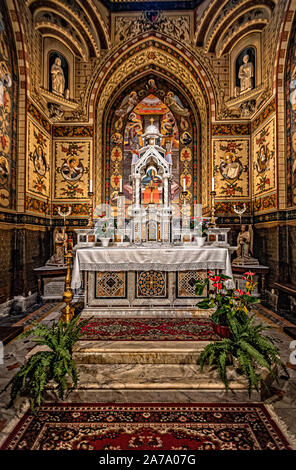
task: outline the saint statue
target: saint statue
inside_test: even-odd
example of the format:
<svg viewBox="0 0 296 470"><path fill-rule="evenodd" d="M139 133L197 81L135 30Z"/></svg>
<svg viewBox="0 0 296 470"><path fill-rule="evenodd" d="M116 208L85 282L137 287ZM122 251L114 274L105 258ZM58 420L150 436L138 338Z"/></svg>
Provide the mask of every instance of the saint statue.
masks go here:
<svg viewBox="0 0 296 470"><path fill-rule="evenodd" d="M61 59L58 57L56 57L54 63L51 68L52 86L52 91L62 96L63 96L65 88L65 79L63 70L61 66Z"/></svg>
<svg viewBox="0 0 296 470"><path fill-rule="evenodd" d="M241 225L241 229L238 235L237 240L237 251L236 249L237 257L232 264L235 265L258 266L259 264L258 260L252 257L253 253L253 231L251 225L247 226L248 225Z"/></svg>
<svg viewBox="0 0 296 470"><path fill-rule="evenodd" d="M60 266L65 264L64 259L64 255L66 250L68 237L65 227L59 228L61 227L56 227L54 231L54 253L51 257L46 263L46 265L59 266Z"/></svg>
<svg viewBox="0 0 296 470"><path fill-rule="evenodd" d="M253 63L249 61L249 55L245 54L243 58L243 64L241 65L239 69L238 76L240 80L240 93L245 92L252 89L253 87L252 79L254 75L254 68Z"/></svg>

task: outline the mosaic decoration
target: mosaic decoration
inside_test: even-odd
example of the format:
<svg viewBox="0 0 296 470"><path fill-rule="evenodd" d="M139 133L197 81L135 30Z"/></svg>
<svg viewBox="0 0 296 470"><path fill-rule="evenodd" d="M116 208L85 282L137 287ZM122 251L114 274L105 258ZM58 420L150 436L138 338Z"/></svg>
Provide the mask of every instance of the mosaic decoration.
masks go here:
<svg viewBox="0 0 296 470"><path fill-rule="evenodd" d="M51 155L51 145L50 136L44 131L42 127L38 125L29 118L28 117L27 124L27 191L36 195L48 198L50 195L50 166L49 166Z"/></svg>
<svg viewBox="0 0 296 470"><path fill-rule="evenodd" d="M206 289L200 297L195 294L195 288L197 280L203 280L206 276L206 271L181 271L176 273L177 284L177 292L176 294L177 298L184 298L205 297L207 294Z"/></svg>
<svg viewBox="0 0 296 470"><path fill-rule="evenodd" d="M224 136L229 135L227 136L233 135L231 136L246 135L250 135L250 124L213 124L212 129L212 135L215 136Z"/></svg>
<svg viewBox="0 0 296 470"><path fill-rule="evenodd" d="M262 124L273 114L276 112L276 98L273 98L273 99L264 109L257 118L254 119L254 121L252 121L252 132L255 130Z"/></svg>
<svg viewBox="0 0 296 470"><path fill-rule="evenodd" d="M17 122L17 95L18 89L17 66L17 61L13 33L8 13L5 7L5 3L1 2L0 7L0 130L0 209L15 209L16 185L16 176Z"/></svg>
<svg viewBox="0 0 296 470"><path fill-rule="evenodd" d="M36 122L38 122L48 134L51 134L52 127L50 123L36 107L29 99L27 102L27 112L33 117Z"/></svg>
<svg viewBox="0 0 296 470"><path fill-rule="evenodd" d="M93 127L91 126L54 126L53 129L53 137L92 137L93 135Z"/></svg>
<svg viewBox="0 0 296 470"><path fill-rule="evenodd" d="M215 189L217 197L249 197L249 139L234 139L224 140L213 140L213 147L214 172L215 180Z"/></svg>
<svg viewBox="0 0 296 470"><path fill-rule="evenodd" d="M26 196L26 201L25 205L26 211L27 211L40 214L49 215L50 215L50 205L47 201L38 199L29 195Z"/></svg>
<svg viewBox="0 0 296 470"><path fill-rule="evenodd" d="M278 194L275 193L268 195L254 200L253 206L254 212L264 211L273 209L277 208L277 195Z"/></svg>
<svg viewBox="0 0 296 470"><path fill-rule="evenodd" d="M276 179L276 171L275 158L276 154L275 131L275 117L253 134L253 191L254 195L260 195L275 189Z"/></svg>
<svg viewBox="0 0 296 470"><path fill-rule="evenodd" d="M229 202L227 201L215 201L215 213L230 214L235 214L234 209L234 201ZM243 201L246 205L246 213L251 213L251 203L247 201ZM239 207L240 207L240 203L236 201L235 204ZM231 223L231 222L230 218L229 220L230 221L226 223Z"/></svg>
<svg viewBox="0 0 296 470"><path fill-rule="evenodd" d="M116 206L121 177L123 180L123 189L127 203L132 203L133 198L132 189L129 177L131 173L131 165L137 161L139 157L138 150L145 145L141 136L152 120L163 136L160 146L167 149L165 158L171 159L173 166L173 178L171 184L171 199L173 203L179 203L180 186L185 178L190 197L196 200L197 196L197 166L196 162L197 144L197 128L191 124L195 121L188 117L190 113L183 98L168 89L168 85L164 80L148 77L132 86L131 91L127 88L125 96L120 95L110 115L107 126L107 134L109 155L105 167L105 196L107 201Z"/></svg>
<svg viewBox="0 0 296 470"><path fill-rule="evenodd" d="M88 198L91 155L91 141L55 141L55 163L54 186L54 197L61 199L83 199Z"/></svg>
<svg viewBox="0 0 296 470"><path fill-rule="evenodd" d="M137 298L167 298L167 272L155 271L150 270L152 271L147 271L137 272L136 281L136 287L137 285L136 294Z"/></svg>
<svg viewBox="0 0 296 470"><path fill-rule="evenodd" d="M296 16L293 22L287 55L287 62L285 78L285 90L286 112L286 134L287 156L287 205L291 207L296 205Z"/></svg>
<svg viewBox="0 0 296 470"><path fill-rule="evenodd" d="M70 204L71 208L71 216L84 217L89 217L89 204L87 203L74 203L70 202L72 203L66 205L60 204L55 204L57 203L52 204L52 215L54 216L58 216L60 217L58 213L58 207L59 209L60 207L63 212L67 210Z"/></svg>
<svg viewBox="0 0 296 470"><path fill-rule="evenodd" d="M126 298L127 290L127 279L126 272L122 271L123 272L96 272L95 279L95 299L117 298Z"/></svg>

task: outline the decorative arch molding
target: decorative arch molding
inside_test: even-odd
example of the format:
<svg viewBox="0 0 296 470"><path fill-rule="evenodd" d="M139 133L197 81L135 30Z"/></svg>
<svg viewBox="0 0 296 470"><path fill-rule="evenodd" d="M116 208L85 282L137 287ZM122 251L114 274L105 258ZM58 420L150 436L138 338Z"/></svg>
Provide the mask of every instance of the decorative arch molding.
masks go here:
<svg viewBox="0 0 296 470"><path fill-rule="evenodd" d="M175 69L179 68L187 71L195 78L207 99L210 107L210 116L211 120L215 120L216 116L220 119L224 119L226 110L223 100L223 94L221 90L210 60L199 51L170 38L158 33L145 33L123 44L117 45L104 59L95 69L84 96L83 96L80 113L85 120L93 120L96 97L100 93L105 86L106 79L104 77L109 77L123 62L127 62L132 56L144 50L153 49L158 57L160 55L173 59ZM150 58L149 63L154 63Z"/></svg>
<svg viewBox="0 0 296 470"><path fill-rule="evenodd" d="M131 55L124 60L120 60L109 74L102 84L97 87L98 98L96 102L96 155L102 156L95 163L97 181L103 181L103 170L102 161L105 156L103 143L104 135L104 112L108 105L121 90L126 87L126 83L134 80L133 76L141 74L147 74L152 70L158 74L162 74L170 81L174 80L174 83L180 83L179 88L182 94L185 92L188 96L192 96L193 109L199 110L201 126L200 130L201 136L200 144L201 148L201 177L203 181L208 181L209 175L210 151L209 141L210 109L209 100L206 92L198 75L188 68L187 64L178 60L174 55L170 54L165 50L155 47L151 42L150 47L138 48L136 53ZM207 186L206 184L203 189L201 201L205 209L209 205ZM102 202L102 191L96 195L96 203Z"/></svg>

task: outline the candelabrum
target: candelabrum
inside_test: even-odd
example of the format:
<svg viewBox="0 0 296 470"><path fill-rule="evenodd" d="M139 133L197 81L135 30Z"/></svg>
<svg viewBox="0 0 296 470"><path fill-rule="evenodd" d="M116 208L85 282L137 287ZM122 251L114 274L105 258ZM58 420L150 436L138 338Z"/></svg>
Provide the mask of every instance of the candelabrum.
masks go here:
<svg viewBox="0 0 296 470"><path fill-rule="evenodd" d="M215 216L215 197L216 193L213 189L210 193L211 197L211 216L209 226L212 227L216 227Z"/></svg>
<svg viewBox="0 0 296 470"><path fill-rule="evenodd" d="M90 200L89 207L89 215L88 228L93 228L94 224L93 221L94 209L93 205L94 199L94 194L91 190L88 194Z"/></svg>
<svg viewBox="0 0 296 470"><path fill-rule="evenodd" d="M61 321L64 323L69 323L72 318L73 318L75 309L71 304L73 297L73 292L71 288L71 266L73 257L71 244L69 243L67 253L65 254L65 258L67 269L65 281L65 289L63 295L63 299L66 304L61 311Z"/></svg>
<svg viewBox="0 0 296 470"><path fill-rule="evenodd" d="M244 202L242 209L238 209L235 204L234 207L233 205L234 211L238 216L239 214L240 220L240 226L242 221L242 216L244 212L245 212L247 208L246 209L246 205Z"/></svg>

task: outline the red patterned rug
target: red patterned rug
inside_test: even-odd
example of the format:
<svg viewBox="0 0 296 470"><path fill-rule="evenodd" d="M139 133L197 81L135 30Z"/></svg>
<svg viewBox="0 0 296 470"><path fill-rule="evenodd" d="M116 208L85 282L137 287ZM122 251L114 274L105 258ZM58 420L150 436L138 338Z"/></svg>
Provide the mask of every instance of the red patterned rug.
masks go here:
<svg viewBox="0 0 296 470"><path fill-rule="evenodd" d="M120 404L51 404L42 405L35 417L28 410L2 446L2 450L156 450L293 450L292 446L272 417L265 404Z"/></svg>
<svg viewBox="0 0 296 470"><path fill-rule="evenodd" d="M126 319L118 318L101 318L89 322L82 330L85 334L81 339L88 340L139 341L207 341L219 340L221 338L214 332L211 320L207 319L193 318L130 318Z"/></svg>

